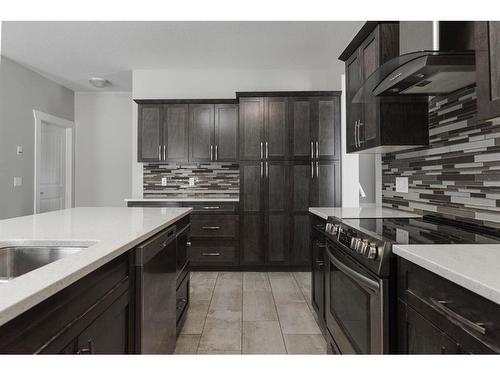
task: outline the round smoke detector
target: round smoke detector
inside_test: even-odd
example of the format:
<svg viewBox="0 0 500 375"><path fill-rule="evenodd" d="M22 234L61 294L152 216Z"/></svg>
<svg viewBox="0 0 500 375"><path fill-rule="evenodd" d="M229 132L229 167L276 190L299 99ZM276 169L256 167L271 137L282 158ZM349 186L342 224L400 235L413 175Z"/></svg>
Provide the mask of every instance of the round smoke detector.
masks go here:
<svg viewBox="0 0 500 375"><path fill-rule="evenodd" d="M112 83L108 80L100 77L93 77L89 79L90 84L95 87L98 88L103 88L108 86Z"/></svg>

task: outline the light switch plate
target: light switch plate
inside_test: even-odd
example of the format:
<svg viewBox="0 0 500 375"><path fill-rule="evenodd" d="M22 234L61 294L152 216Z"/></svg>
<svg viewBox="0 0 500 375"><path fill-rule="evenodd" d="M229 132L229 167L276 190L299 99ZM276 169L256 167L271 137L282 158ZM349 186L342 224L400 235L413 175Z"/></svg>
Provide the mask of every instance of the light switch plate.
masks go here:
<svg viewBox="0 0 500 375"><path fill-rule="evenodd" d="M396 177L396 192L403 193L408 193L408 177Z"/></svg>
<svg viewBox="0 0 500 375"><path fill-rule="evenodd" d="M23 149L22 145L18 145L16 149L16 154L18 155L22 155L23 153Z"/></svg>
<svg viewBox="0 0 500 375"><path fill-rule="evenodd" d="M162 177L161 181L161 185L164 186L168 185L167 184L167 179L166 177Z"/></svg>
<svg viewBox="0 0 500 375"><path fill-rule="evenodd" d="M22 177L14 177L14 187L17 187L22 186Z"/></svg>
<svg viewBox="0 0 500 375"><path fill-rule="evenodd" d="M195 184L195 179L196 178L192 177L190 178L189 179L189 186L194 186Z"/></svg>

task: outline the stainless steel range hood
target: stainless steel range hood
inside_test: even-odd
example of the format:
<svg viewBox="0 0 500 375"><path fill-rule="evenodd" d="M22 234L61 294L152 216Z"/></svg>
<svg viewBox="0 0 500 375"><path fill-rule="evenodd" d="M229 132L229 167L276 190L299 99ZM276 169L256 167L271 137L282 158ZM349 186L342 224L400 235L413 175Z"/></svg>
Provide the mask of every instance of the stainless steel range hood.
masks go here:
<svg viewBox="0 0 500 375"><path fill-rule="evenodd" d="M440 28L440 22L424 22L411 21L407 22L400 22L400 50L403 54L385 63L368 78L353 98L353 103L364 103L376 101L390 102L419 101L427 101L429 96L447 94L475 83L475 55L468 42L456 33L464 29L470 30L470 25L465 22L458 22L450 27ZM448 47L461 47L463 43L467 47L463 50L453 50ZM442 41L450 41L446 43L446 48L440 49Z"/></svg>

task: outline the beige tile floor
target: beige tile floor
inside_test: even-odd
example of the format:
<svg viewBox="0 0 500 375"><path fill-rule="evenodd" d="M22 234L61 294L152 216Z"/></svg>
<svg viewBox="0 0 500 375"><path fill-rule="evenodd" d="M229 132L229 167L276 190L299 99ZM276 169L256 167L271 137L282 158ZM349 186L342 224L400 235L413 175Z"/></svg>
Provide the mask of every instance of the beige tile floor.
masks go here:
<svg viewBox="0 0 500 375"><path fill-rule="evenodd" d="M326 354L326 343L317 324L315 314L310 302L310 291L311 287L310 272L192 272L191 277L191 303L185 324L177 342L175 354Z"/></svg>

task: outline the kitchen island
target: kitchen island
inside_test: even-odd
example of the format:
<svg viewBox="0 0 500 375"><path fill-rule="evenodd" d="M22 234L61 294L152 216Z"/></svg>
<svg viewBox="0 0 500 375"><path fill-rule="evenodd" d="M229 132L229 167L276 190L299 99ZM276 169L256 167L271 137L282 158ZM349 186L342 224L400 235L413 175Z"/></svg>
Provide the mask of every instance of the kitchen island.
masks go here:
<svg viewBox="0 0 500 375"><path fill-rule="evenodd" d="M86 208L82 207L16 218L0 221L0 249L9 247L46 246L81 247L79 251L26 273L0 283L0 332L3 344L10 340L15 343L16 338L8 336L13 334L16 322L25 323L24 329L29 331L31 326L36 330L28 335L30 339L37 335L43 336L45 330L53 330L54 337L50 336L51 344L55 336L62 341L66 340L62 331L78 324L73 320L86 314L105 297L116 292L125 302L130 303L125 312L128 330L125 335L137 331L133 326L133 316L141 312L135 301L135 272L132 267L136 261L135 250L145 246L163 233L171 230L177 223L189 221L189 215L192 209L187 207L165 208ZM51 352L49 342L44 343L42 347L26 346L17 339L16 349L10 350L5 345L0 348L1 352ZM41 328L35 327L38 323L56 313L60 314L58 319L66 323L65 327L47 327L48 323ZM126 352L135 352L135 342L129 342ZM29 315L38 310L37 322ZM132 333L126 340L134 341ZM93 348L88 348L80 351L87 352ZM172 302L175 307L175 297Z"/></svg>

